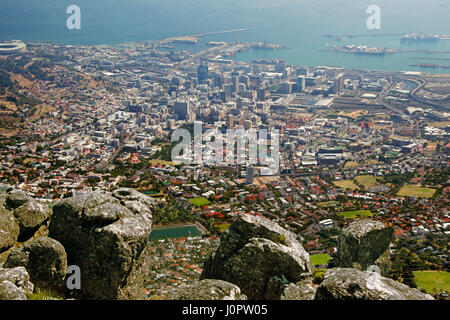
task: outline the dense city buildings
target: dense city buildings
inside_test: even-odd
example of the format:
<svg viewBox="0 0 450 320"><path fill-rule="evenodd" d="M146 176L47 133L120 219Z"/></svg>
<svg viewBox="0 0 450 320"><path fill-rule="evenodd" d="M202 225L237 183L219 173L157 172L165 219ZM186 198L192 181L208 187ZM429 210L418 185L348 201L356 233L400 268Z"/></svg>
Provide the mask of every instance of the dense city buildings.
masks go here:
<svg viewBox="0 0 450 320"><path fill-rule="evenodd" d="M254 47L255 43L213 43L208 49L195 53L173 49L167 42L129 43L120 45L79 46L39 43L26 43L27 51L0 56L0 179L2 192L12 186L35 198L52 204L64 198L96 190L111 191L119 187L131 187L154 198L157 204L153 218L154 226L197 222L205 239L153 242L151 249L162 254L152 272L158 281L148 284L146 298L160 295L158 282L171 287L199 275L201 264L197 261L229 226L235 216L241 214L261 216L276 222L297 235L310 255L335 256L337 246L336 233L351 219L369 216L394 228L396 240L391 249L394 255L404 249L418 257L417 270L424 269L448 271L449 251L447 239L450 233L449 199L450 75L403 72L367 71L322 66L312 67L290 65L283 61L257 61L246 63L229 58L237 52ZM173 161L172 151L177 142L171 139L176 129L186 129L195 141L195 124L202 125L200 155L210 152L226 159L229 151L220 147L208 149L207 142L217 141L212 132L226 134L227 130L268 131L268 155L274 156L273 129L279 132L279 165L276 171L260 163L239 162L237 157L228 162L198 164L193 141L194 154L181 154L182 158L190 161ZM402 280L405 272L398 262L391 277ZM250 143L232 150L248 152L255 146ZM186 248L195 247L195 256L185 259ZM183 264L175 271L166 271L179 260Z"/></svg>

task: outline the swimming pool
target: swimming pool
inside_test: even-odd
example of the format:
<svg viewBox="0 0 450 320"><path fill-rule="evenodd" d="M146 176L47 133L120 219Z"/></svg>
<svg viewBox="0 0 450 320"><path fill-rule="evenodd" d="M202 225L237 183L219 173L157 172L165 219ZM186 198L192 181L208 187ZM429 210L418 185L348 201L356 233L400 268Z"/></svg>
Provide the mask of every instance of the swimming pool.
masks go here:
<svg viewBox="0 0 450 320"><path fill-rule="evenodd" d="M153 229L149 237L149 240L156 240L169 238L192 237L197 237L202 236L202 234L198 227L194 225L183 225L185 226L166 227Z"/></svg>

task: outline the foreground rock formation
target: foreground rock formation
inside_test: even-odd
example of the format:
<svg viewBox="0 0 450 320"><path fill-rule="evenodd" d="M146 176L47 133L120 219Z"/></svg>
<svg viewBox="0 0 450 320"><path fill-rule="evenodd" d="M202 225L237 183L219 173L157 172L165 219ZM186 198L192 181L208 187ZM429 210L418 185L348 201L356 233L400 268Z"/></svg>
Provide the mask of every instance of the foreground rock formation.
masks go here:
<svg viewBox="0 0 450 320"><path fill-rule="evenodd" d="M0 300L26 300L28 295L32 293L34 288L33 284L28 280L30 280L29 275L24 267L17 267L8 269L0 268Z"/></svg>
<svg viewBox="0 0 450 320"><path fill-rule="evenodd" d="M0 299L15 300L24 300L35 288L62 291L68 265L77 265L81 271L81 289L77 297L84 299L140 299L144 281L148 275L147 256L148 238L151 232L154 203L152 199L134 190L123 188L110 193L94 192L65 199L54 205L52 214L47 205L33 199L22 192L13 191L0 195ZM428 300L433 298L429 295L373 272L364 270L375 265L385 274L389 271L389 247L393 231L379 222L368 219L357 219L343 229L338 241L337 268L329 269L320 285L314 284L309 256L294 234L265 218L249 215L242 215L237 217L228 230L222 235L219 247L205 262L201 280L190 285L175 289L169 293L168 298L176 300L243 300L248 299L275 300L340 300L344 299L375 300ZM47 224L50 237L47 237Z"/></svg>
<svg viewBox="0 0 450 320"><path fill-rule="evenodd" d="M222 235L220 246L205 262L201 279L220 279L236 284L249 299L280 299L286 285L300 281L303 273L311 272L311 267L308 254L296 239L295 235L276 224L264 218L250 215L242 215L232 223L229 229Z"/></svg>
<svg viewBox="0 0 450 320"><path fill-rule="evenodd" d="M333 268L326 272L324 281L320 285L316 293L315 299L320 300L434 300L431 295L425 294L418 290L388 278L386 278L374 272L363 271L347 268Z"/></svg>
<svg viewBox="0 0 450 320"><path fill-rule="evenodd" d="M12 190L4 194L0 194L0 262L4 262L9 254L13 249L34 240L38 237L47 235L47 225L52 212L48 205L32 198L22 191Z"/></svg>
<svg viewBox="0 0 450 320"><path fill-rule="evenodd" d="M302 275L302 279L296 283L291 283L286 286L281 297L281 300L314 300L317 288L313 283L313 279L311 274L307 273Z"/></svg>
<svg viewBox="0 0 450 320"><path fill-rule="evenodd" d="M154 203L152 199L132 189L119 189L112 193L94 192L77 196L60 201L53 207L53 214L49 228L49 236L59 241L64 247L67 253L68 264L80 266L81 272L81 294L84 299L139 299L145 278L148 274L145 261L148 244L148 238L151 231Z"/></svg>
<svg viewBox="0 0 450 320"><path fill-rule="evenodd" d="M8 257L8 258L4 264L4 268L12 268L20 266L25 267L30 276L30 280L37 288L47 290L53 290L57 291L61 289L63 285L63 281L66 275L67 265L67 256L64 247L56 240L46 237L42 237L19 249L15 249Z"/></svg>
<svg viewBox="0 0 450 320"><path fill-rule="evenodd" d="M205 262L201 279L221 279L236 284L249 299L318 300L427 300L434 298L418 290L382 276L375 272L357 270L366 268L375 264L386 270L383 259L392 239L392 230L380 223L371 219L356 220L344 229L339 239L339 264L350 264L352 268L335 268L327 270L323 282L319 285L313 284L313 278L310 272L311 268L308 255L293 234L267 219L243 214L234 221L227 232L222 236L220 246ZM191 290L190 298L194 298L196 293ZM203 294L200 299L205 298Z"/></svg>
<svg viewBox="0 0 450 320"><path fill-rule="evenodd" d="M368 219L357 219L344 228L338 238L338 251L335 260L335 265L339 267L348 268L354 268L360 270L366 270L373 265L379 268L382 275L388 275L391 267L389 253L389 246L393 238L394 228L386 227L380 222Z"/></svg>
<svg viewBox="0 0 450 320"><path fill-rule="evenodd" d="M191 285L184 286L175 290L169 294L167 298L170 300L247 300L246 296L242 294L240 288L228 282L220 280L205 279L197 282Z"/></svg>

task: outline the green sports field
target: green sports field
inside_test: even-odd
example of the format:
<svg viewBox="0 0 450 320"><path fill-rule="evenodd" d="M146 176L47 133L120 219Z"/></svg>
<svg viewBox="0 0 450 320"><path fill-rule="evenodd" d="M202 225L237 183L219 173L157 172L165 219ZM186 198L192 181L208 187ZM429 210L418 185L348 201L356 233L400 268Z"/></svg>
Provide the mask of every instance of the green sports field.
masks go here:
<svg viewBox="0 0 450 320"><path fill-rule="evenodd" d="M311 264L316 265L329 264L327 263L331 260L331 256L328 254L314 254L316 255L311 255L310 258Z"/></svg>
<svg viewBox="0 0 450 320"><path fill-rule="evenodd" d="M201 198L194 198L189 200L191 203L192 204L197 207L200 207L209 205L211 202L207 199L203 197L199 197Z"/></svg>
<svg viewBox="0 0 450 320"><path fill-rule="evenodd" d="M373 214L370 210L358 210L354 211L347 211L338 213L339 216L342 216L348 219L359 217L369 217L373 216L374 212Z"/></svg>
<svg viewBox="0 0 450 320"><path fill-rule="evenodd" d="M398 191L397 195L400 196L413 196L423 198L431 198L434 194L436 191L435 189L423 187L416 185L405 185Z"/></svg>
<svg viewBox="0 0 450 320"><path fill-rule="evenodd" d="M379 184L375 176L371 175L361 175L356 177L355 176L355 181L359 184L363 186L367 189L368 188L374 187L378 185L380 185Z"/></svg>
<svg viewBox="0 0 450 320"><path fill-rule="evenodd" d="M423 289L428 293L432 294L435 288L437 292L444 291L450 292L450 272L442 271L414 271L413 273L417 287Z"/></svg>
<svg viewBox="0 0 450 320"><path fill-rule="evenodd" d="M333 184L345 190L348 189L354 190L358 188L358 187L353 181L349 180L337 180L339 181L334 181Z"/></svg>

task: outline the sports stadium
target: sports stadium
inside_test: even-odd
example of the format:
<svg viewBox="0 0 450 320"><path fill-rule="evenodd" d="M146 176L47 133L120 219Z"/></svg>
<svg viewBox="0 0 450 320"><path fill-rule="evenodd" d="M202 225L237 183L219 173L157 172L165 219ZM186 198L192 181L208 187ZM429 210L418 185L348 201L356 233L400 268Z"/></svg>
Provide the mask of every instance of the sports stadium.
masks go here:
<svg viewBox="0 0 450 320"><path fill-rule="evenodd" d="M19 40L12 40L10 41L0 42L0 55L6 55L16 53L24 52L26 49L26 44Z"/></svg>

